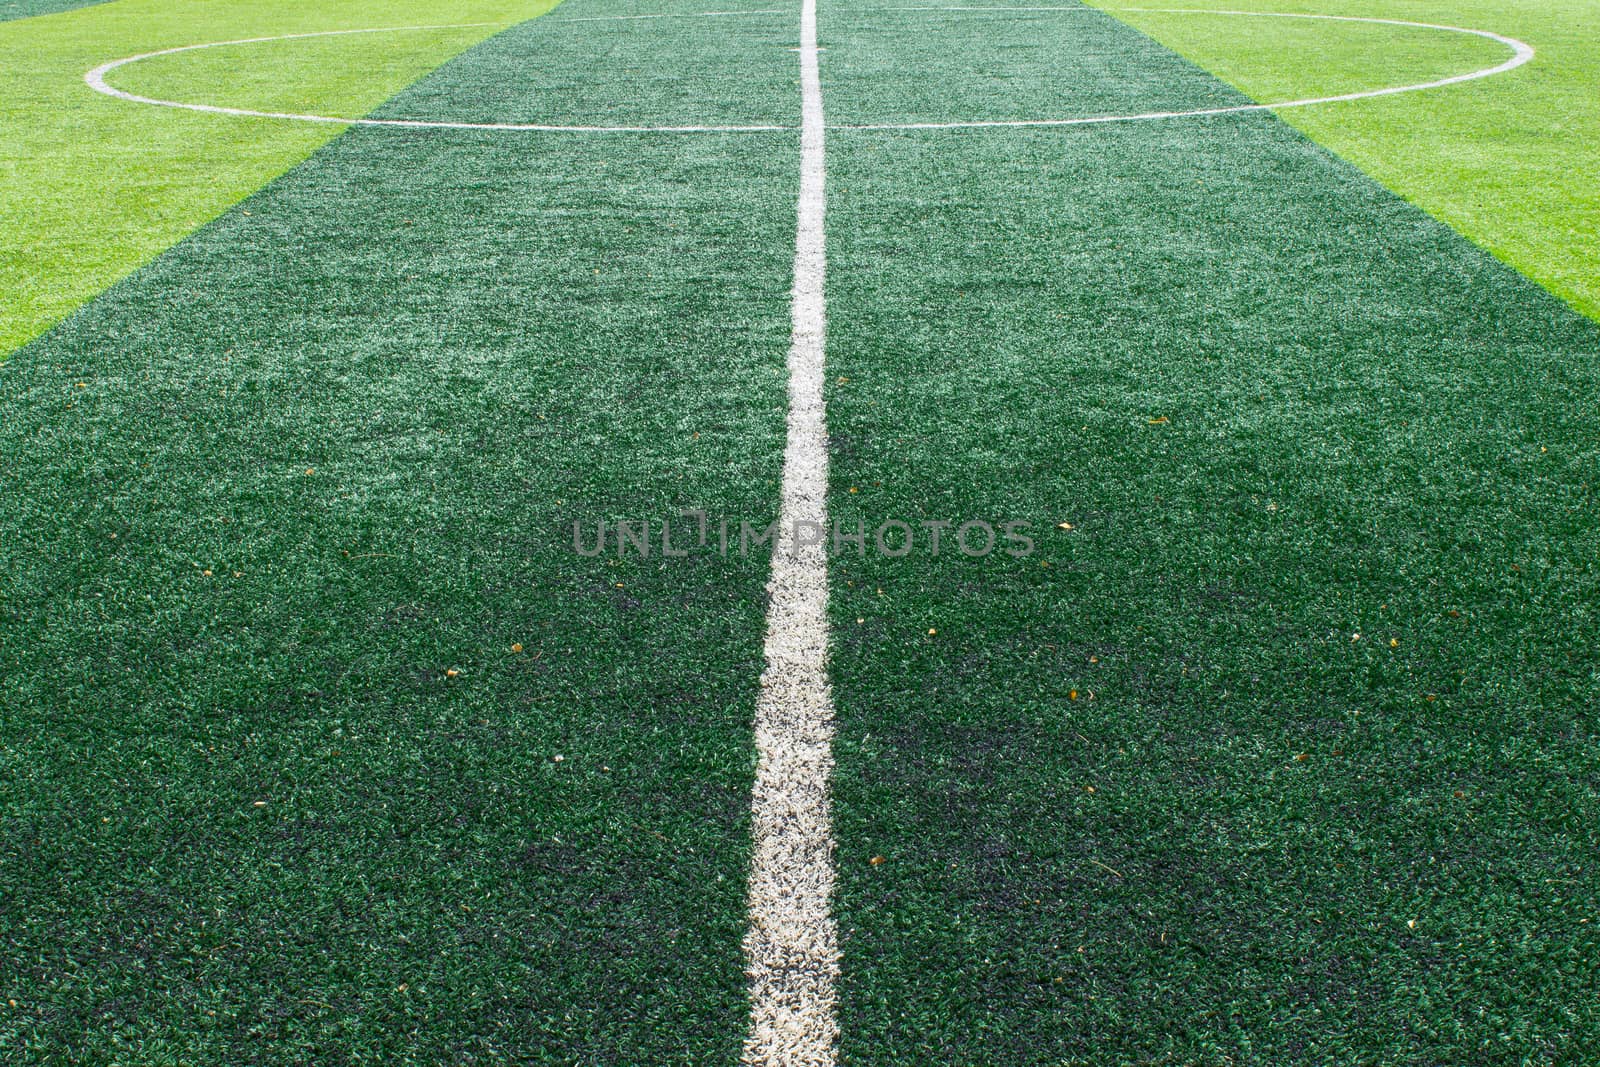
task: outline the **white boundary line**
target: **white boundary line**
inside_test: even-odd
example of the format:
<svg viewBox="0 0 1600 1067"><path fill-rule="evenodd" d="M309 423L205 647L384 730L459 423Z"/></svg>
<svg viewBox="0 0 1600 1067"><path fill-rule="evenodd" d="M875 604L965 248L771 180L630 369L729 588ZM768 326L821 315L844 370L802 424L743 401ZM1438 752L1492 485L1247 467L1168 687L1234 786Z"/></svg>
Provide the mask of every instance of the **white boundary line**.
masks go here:
<svg viewBox="0 0 1600 1067"><path fill-rule="evenodd" d="M763 670L757 698L754 731L759 758L752 793L753 846L748 891L749 924L744 941L751 1015L741 1062L752 1067L830 1067L835 1063L838 1034L835 985L839 969L838 932L830 909L835 877L829 794L834 711L828 675L828 581L825 549L829 468L825 421L825 127L817 45L816 0L802 0L800 55L802 102L801 154L791 312L787 429L777 534L772 557Z"/></svg>
<svg viewBox="0 0 1600 1067"><path fill-rule="evenodd" d="M924 11L1090 11L1185 14L1298 19L1366 23L1463 34L1491 40L1512 49L1512 57L1496 66L1420 83L1274 103L1262 103L1213 108L1088 117L841 125L827 128L844 131L935 130L987 128L1063 127L1230 115L1354 101L1441 88L1505 73L1525 64L1536 55L1533 47L1517 39L1485 30L1402 20L1335 15L1182 8L948 8L893 8L881 10ZM434 120L380 119L264 111L151 98L120 90L106 83L106 75L119 68L145 59L210 48L352 34L467 28L500 24L477 23L434 26L394 27L293 34L189 45L136 55L102 64L83 75L88 87L104 95L141 104L222 115L358 126L510 132L601 133L736 133L781 132L796 129L787 125L570 125L523 123L480 123ZM735 14L765 14L764 12L710 12L670 17L716 17ZM585 21L575 18L550 21Z"/></svg>

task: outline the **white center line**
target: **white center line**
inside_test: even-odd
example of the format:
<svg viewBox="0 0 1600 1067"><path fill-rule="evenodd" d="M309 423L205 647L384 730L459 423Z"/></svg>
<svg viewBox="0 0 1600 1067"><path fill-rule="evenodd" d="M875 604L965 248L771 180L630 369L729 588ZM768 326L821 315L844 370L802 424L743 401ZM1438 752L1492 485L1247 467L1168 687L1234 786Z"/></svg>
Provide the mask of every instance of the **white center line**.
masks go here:
<svg viewBox="0 0 1600 1067"><path fill-rule="evenodd" d="M752 795L753 848L749 885L749 923L745 946L751 1017L742 1062L763 1067L830 1067L835 1063L838 1034L835 985L839 970L837 934L831 906L835 876L829 793L832 765L833 703L828 677L828 593L826 552L828 465L824 401L825 333L825 129L817 47L816 0L802 0L800 60L802 96L801 160L791 312L787 430L779 519L770 575L764 670L758 692L754 730L759 759Z"/></svg>

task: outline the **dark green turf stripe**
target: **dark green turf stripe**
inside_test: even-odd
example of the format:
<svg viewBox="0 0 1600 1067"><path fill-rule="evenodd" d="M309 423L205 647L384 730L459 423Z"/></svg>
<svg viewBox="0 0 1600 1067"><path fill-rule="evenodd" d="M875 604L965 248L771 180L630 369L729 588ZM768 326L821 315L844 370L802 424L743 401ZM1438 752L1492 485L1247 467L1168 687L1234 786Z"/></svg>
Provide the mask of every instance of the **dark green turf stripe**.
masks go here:
<svg viewBox="0 0 1600 1067"><path fill-rule="evenodd" d="M104 3L109 0L0 0L0 22L51 14Z"/></svg>
<svg viewBox="0 0 1600 1067"><path fill-rule="evenodd" d="M410 118L417 106L455 121L631 126L692 125L798 125L794 94L773 90L795 82L796 13L696 17L707 5L684 2L629 5L567 1L547 16L552 26L537 34L525 34L503 40L504 63L515 64L524 83L523 93L511 96L495 83L502 71L482 68L462 84L426 83L409 93L389 115ZM769 10L782 6L748 1L722 10ZM610 16L642 13L690 17L605 19Z"/></svg>
<svg viewBox="0 0 1600 1067"><path fill-rule="evenodd" d="M570 550L573 520L658 517L689 506L753 520L771 516L780 461L797 152L793 137L570 137L372 130L352 132L16 356L0 373L0 449L11 473L0 506L0 657L8 666L0 799L0 951L6 1044L54 1061L229 1063L733 1063L746 1012L740 958L752 750L748 719L761 660L764 559L584 560ZM541 18L475 49L392 103L385 114L453 118L472 106L533 120L575 108L593 80L623 86L642 63L653 79L708 42L694 22L657 23L651 48L586 50L572 43L581 27ZM793 31L726 23L714 42L725 62L707 97L766 114L791 98Z"/></svg>
<svg viewBox="0 0 1600 1067"><path fill-rule="evenodd" d="M838 559L834 571L844 1053L849 1064L1579 1063L1599 1055L1595 833L1600 797L1595 398L1600 394L1600 332L1556 300L1269 117L1065 129L830 136L830 421L839 519L1030 519L1041 543L1033 558ZM1237 96L1101 14L962 21L833 5L822 12L828 104L834 122L889 121L936 111L905 88L912 60L948 118L1051 115L1205 105Z"/></svg>

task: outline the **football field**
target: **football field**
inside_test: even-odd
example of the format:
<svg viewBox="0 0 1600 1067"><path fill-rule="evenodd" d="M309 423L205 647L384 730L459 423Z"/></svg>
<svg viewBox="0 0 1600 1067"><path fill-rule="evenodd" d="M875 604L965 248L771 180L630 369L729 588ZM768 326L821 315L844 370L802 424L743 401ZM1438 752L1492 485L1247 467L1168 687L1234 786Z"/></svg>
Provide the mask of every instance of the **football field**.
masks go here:
<svg viewBox="0 0 1600 1067"><path fill-rule="evenodd" d="M1600 1062L1600 367L1600 0L1361 0L1007 5L782 0L366 0L0 1L0 1064L166 1065L1582 1065Z"/></svg>

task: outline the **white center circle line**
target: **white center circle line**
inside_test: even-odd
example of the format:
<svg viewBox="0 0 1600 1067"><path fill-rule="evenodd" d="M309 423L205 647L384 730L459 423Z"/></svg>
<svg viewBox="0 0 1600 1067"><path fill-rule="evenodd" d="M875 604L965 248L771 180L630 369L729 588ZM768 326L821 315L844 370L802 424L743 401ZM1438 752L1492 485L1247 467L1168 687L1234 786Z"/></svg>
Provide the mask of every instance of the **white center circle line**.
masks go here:
<svg viewBox="0 0 1600 1067"><path fill-rule="evenodd" d="M1391 19L1333 15L1180 8L1119 7L1102 9L1109 12L1180 14L1302 19L1375 24L1462 34L1488 39L1512 49L1512 56L1498 65L1425 82L1287 101L1211 108L1069 118L863 124L833 128L849 130L931 130L981 128L1064 127L1250 113L1353 101L1428 90L1494 76L1521 67L1535 56L1535 49L1523 41L1490 31L1439 24ZM998 9L948 8L942 10L1002 10Z"/></svg>
<svg viewBox="0 0 1600 1067"><path fill-rule="evenodd" d="M512 132L633 133L697 133L766 132L792 130L793 126L777 125L588 126L527 123L483 123L435 120L383 119L258 110L147 97L116 88L105 81L106 75L124 66L153 58L215 48L347 35L475 28L502 25L498 23L470 23L465 24L389 27L312 32L193 44L139 54L102 64L83 75L86 83L93 91L121 100L153 106L230 116L356 126L425 129L431 128Z"/></svg>
<svg viewBox="0 0 1600 1067"><path fill-rule="evenodd" d="M664 19L738 17L749 16L781 15L788 14L782 11L761 9L742 11L716 11L693 13L660 13L628 15L568 17L547 18L543 21L558 23L633 21Z"/></svg>
<svg viewBox="0 0 1600 1067"><path fill-rule="evenodd" d="M1058 13L1087 13L1098 12L1103 9L1081 5L1073 6L1041 6L1019 7L984 6L913 6L885 8L880 10L895 12L935 12L980 13L1043 12ZM856 12L856 14L866 14L871 12Z"/></svg>
<svg viewBox="0 0 1600 1067"><path fill-rule="evenodd" d="M1299 19L1372 24L1462 34L1493 41L1510 49L1513 55L1497 65L1423 82L1271 103L1257 103L1208 108L1075 117L842 124L827 127L843 132L1065 127L1233 115L1355 101L1436 89L1499 75L1523 66L1535 56L1534 48L1521 40L1486 30L1404 20L1338 15L1182 8L1119 7L1102 10L1115 12ZM116 99L153 106L229 116L369 127L598 134L712 134L794 132L799 126L784 124L715 125L587 125L372 118L269 111L146 97L108 85L106 76L119 68L148 59L206 49L346 35L473 28L501 25L496 23L457 24L322 31L194 44L138 54L105 63L85 73L84 82L94 91ZM889 8L893 11L1005 12L1022 11L1089 12L1096 8L1002 8L947 7L941 8ZM607 20L665 17L687 18L769 14L762 11L611 17ZM550 19L554 22L605 21L601 19Z"/></svg>

